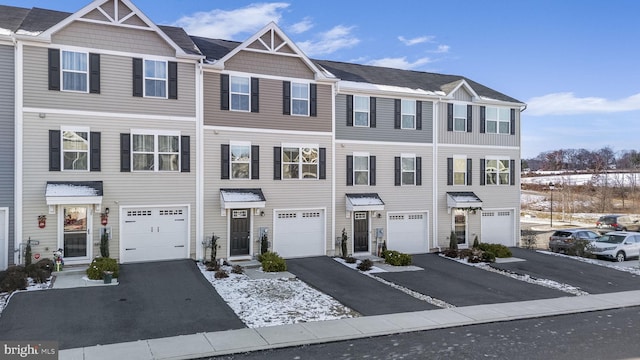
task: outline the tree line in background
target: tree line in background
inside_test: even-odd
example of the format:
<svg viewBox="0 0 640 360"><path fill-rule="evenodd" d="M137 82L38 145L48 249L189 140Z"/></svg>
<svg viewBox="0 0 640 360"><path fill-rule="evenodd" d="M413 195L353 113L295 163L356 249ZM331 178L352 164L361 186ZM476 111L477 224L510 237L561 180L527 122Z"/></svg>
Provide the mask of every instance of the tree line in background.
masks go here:
<svg viewBox="0 0 640 360"><path fill-rule="evenodd" d="M600 172L608 169L627 170L637 170L640 166L640 153L636 150L624 150L615 152L608 146L597 150L577 149L562 149L543 152L534 158L526 159L522 159L522 169L528 169L531 171L543 170L541 171L587 171Z"/></svg>

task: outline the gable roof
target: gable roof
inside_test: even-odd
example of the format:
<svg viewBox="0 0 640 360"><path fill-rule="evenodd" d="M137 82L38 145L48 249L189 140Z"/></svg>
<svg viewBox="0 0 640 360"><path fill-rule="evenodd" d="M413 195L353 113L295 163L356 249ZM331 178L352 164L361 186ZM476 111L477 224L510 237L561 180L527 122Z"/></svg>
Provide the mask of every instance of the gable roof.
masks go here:
<svg viewBox="0 0 640 360"><path fill-rule="evenodd" d="M219 39L213 39L202 37L194 36L190 36L191 39L200 50L205 57L208 62L213 63L220 59L224 57L237 47L241 45L241 43L236 41L225 40Z"/></svg>

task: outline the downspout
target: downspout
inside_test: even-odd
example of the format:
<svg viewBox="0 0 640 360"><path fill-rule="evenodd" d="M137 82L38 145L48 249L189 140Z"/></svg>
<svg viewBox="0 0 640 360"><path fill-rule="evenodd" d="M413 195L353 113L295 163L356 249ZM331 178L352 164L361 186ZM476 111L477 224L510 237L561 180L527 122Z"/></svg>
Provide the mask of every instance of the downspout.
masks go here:
<svg viewBox="0 0 640 360"><path fill-rule="evenodd" d="M335 109L336 97L339 90L337 82L332 82L332 115L331 119L332 123L332 136L331 140L332 144L332 152L331 167L332 171L331 188L331 211L332 215L331 220L331 236L330 241L331 245L330 247L333 252L333 256L335 256L336 238L336 167L335 163L336 157L336 138L335 134L336 130L335 117L336 111Z"/></svg>
<svg viewBox="0 0 640 360"><path fill-rule="evenodd" d="M23 67L22 63L23 53L23 43L19 41L15 38L15 34L12 34L15 52L14 57L14 115L15 119L14 124L14 257L13 264L21 264L22 256L21 257L23 230L23 209L22 205L23 193L23 173L22 169L23 159L23 150L22 146L23 130Z"/></svg>
<svg viewBox="0 0 640 360"><path fill-rule="evenodd" d="M195 72L196 80L196 132L196 237L195 235L196 259L204 260L205 250L202 244L206 242L204 234L204 145L203 114L203 59L200 59L196 66Z"/></svg>
<svg viewBox="0 0 640 360"><path fill-rule="evenodd" d="M438 101L434 105L434 119L432 129L433 127L433 158L432 162L433 166L432 177L433 188L432 192L433 202L433 241L433 248L437 248L439 253L442 251L438 241L438 222L439 218L438 211L438 190L439 186L438 181L438 152L439 124L439 105L443 98L438 98Z"/></svg>

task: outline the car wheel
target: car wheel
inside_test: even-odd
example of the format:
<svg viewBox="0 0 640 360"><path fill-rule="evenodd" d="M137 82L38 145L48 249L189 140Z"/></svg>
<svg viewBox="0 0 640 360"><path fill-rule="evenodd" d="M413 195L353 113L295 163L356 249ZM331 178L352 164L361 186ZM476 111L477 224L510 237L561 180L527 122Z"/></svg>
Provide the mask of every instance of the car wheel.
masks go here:
<svg viewBox="0 0 640 360"><path fill-rule="evenodd" d="M626 259L624 252L621 251L616 254L616 261L619 262L624 262Z"/></svg>

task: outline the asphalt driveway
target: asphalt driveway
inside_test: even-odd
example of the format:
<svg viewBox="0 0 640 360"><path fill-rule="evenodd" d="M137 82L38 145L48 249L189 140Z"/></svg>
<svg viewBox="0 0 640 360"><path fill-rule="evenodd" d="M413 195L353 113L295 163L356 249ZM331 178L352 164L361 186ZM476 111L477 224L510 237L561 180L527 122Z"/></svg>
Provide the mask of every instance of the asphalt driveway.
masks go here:
<svg viewBox="0 0 640 360"><path fill-rule="evenodd" d="M246 327L203 276L193 260L171 261L121 265L118 286L92 287L25 292L14 295L0 318L0 340L22 340L26 339L58 341L60 349L64 349L165 337L187 334L235 329Z"/></svg>
<svg viewBox="0 0 640 360"><path fill-rule="evenodd" d="M378 273L374 275L403 286L420 293L439 299L456 306L466 306L553 298L572 295L560 291L524 282L491 272L443 258L437 254L420 254L413 256L413 265L423 268L425 271L394 272Z"/></svg>
<svg viewBox="0 0 640 360"><path fill-rule="evenodd" d="M636 290L640 290L640 276L625 272L564 257L544 254L536 251L518 248L511 248L514 257L520 258L527 261L508 263L495 263L490 266L498 269L507 270L519 274L527 274L535 278L548 279L571 285L591 294L597 294Z"/></svg>
<svg viewBox="0 0 640 360"><path fill-rule="evenodd" d="M326 256L295 259L287 259L287 270L295 275L301 280L324 293L329 295L344 305L349 307L362 315L366 316L425 310L437 309L439 308L426 302L415 298L365 275L356 270L347 267Z"/></svg>

